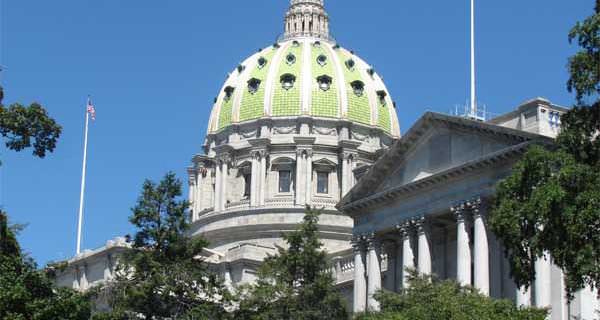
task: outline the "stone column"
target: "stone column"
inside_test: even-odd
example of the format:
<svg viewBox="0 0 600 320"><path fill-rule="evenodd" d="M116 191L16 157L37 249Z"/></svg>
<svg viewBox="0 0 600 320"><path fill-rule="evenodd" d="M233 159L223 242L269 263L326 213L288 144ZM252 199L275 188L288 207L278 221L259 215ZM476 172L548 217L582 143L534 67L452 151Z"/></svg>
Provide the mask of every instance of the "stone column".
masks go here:
<svg viewBox="0 0 600 320"><path fill-rule="evenodd" d="M82 291L86 291L89 287L89 285L87 277L87 265L85 265L80 269L82 270L81 273L79 284L79 289Z"/></svg>
<svg viewBox="0 0 600 320"><path fill-rule="evenodd" d="M302 182L303 178L303 169L304 155L303 150L299 149L296 153L296 172L295 187L296 205L304 205L305 203L304 198L305 190L304 186Z"/></svg>
<svg viewBox="0 0 600 320"><path fill-rule="evenodd" d="M481 210L481 200L479 199L473 203L474 237L474 286L484 295L489 296L490 292L490 280L489 251L488 238L486 228Z"/></svg>
<svg viewBox="0 0 600 320"><path fill-rule="evenodd" d="M381 265L380 261L381 245L380 241L372 233L368 240L368 262L367 264L368 272L367 279L368 277L367 298L368 310L373 311L380 311L380 306L379 302L375 299L374 295L381 290Z"/></svg>
<svg viewBox="0 0 600 320"><path fill-rule="evenodd" d="M215 167L216 172L215 177L215 188L214 207L214 211L220 211L222 210L221 206L222 186L222 167L221 162L222 161L218 160Z"/></svg>
<svg viewBox="0 0 600 320"><path fill-rule="evenodd" d="M313 154L312 150L308 150L306 156L306 196L305 194L306 199L306 203L311 206L312 201L313 181L312 162Z"/></svg>
<svg viewBox="0 0 600 320"><path fill-rule="evenodd" d="M187 169L188 173L188 182L189 188L188 201L190 205L191 217L192 222L196 220L197 211L196 208L196 200L197 184L196 180L197 174L196 169L192 167L191 167Z"/></svg>
<svg viewBox="0 0 600 320"><path fill-rule="evenodd" d="M432 272L432 264L430 244L429 231L424 216L415 221L417 229L418 241L418 269L419 273L424 274L430 275Z"/></svg>
<svg viewBox="0 0 600 320"><path fill-rule="evenodd" d="M207 170L202 167L198 169L197 169L195 174L196 178L196 187L194 195L194 203L193 207L195 216L195 219L198 219L198 215L202 210L203 205L202 200L203 196L207 195L203 194L202 190L204 183L205 176L204 175L205 170Z"/></svg>
<svg viewBox="0 0 600 320"><path fill-rule="evenodd" d="M516 298L516 302L517 306L522 307L527 307L531 306L531 289L522 287L517 289Z"/></svg>
<svg viewBox="0 0 600 320"><path fill-rule="evenodd" d="M469 241L468 225L466 221L464 204L454 208L454 212L457 220L457 244L456 248L457 256L457 281L463 285L471 285L471 253Z"/></svg>
<svg viewBox="0 0 600 320"><path fill-rule="evenodd" d="M534 283L535 291L535 306L541 308L550 307L552 303L552 299L551 274L551 264L549 254L545 253L543 257L537 258L535 262L535 266L536 278Z"/></svg>
<svg viewBox="0 0 600 320"><path fill-rule="evenodd" d="M261 151L260 154L260 167L258 171L259 175L259 199L258 197L259 205L261 206L265 204L265 197L267 185L266 180L267 173L266 160L266 155L267 157L266 151Z"/></svg>
<svg viewBox="0 0 600 320"><path fill-rule="evenodd" d="M409 223L405 223L397 227L398 231L400 232L402 244L402 288L408 288L408 274L407 269L414 269L415 266L414 261L414 254L412 246L410 225Z"/></svg>
<svg viewBox="0 0 600 320"><path fill-rule="evenodd" d="M342 192L341 196L344 197L350 189L350 185L348 180L349 174L348 175L350 165L349 164L349 154L347 153L343 153L341 157L342 161L342 178L341 176L342 184Z"/></svg>
<svg viewBox="0 0 600 320"><path fill-rule="evenodd" d="M253 207L258 206L259 181L259 179L260 175L258 171L259 169L259 161L257 153L253 152L252 156L251 175L251 182L250 201L250 205Z"/></svg>
<svg viewBox="0 0 600 320"><path fill-rule="evenodd" d="M222 170L221 174L222 180L221 185L221 189L220 204L221 210L225 210L226 209L228 186L227 187L228 177L228 159L225 159L222 164Z"/></svg>
<svg viewBox="0 0 600 320"><path fill-rule="evenodd" d="M353 312L358 313L366 311L366 297L367 287L365 275L364 257L363 244L358 237L354 238L352 243L354 256L354 272L353 305Z"/></svg>

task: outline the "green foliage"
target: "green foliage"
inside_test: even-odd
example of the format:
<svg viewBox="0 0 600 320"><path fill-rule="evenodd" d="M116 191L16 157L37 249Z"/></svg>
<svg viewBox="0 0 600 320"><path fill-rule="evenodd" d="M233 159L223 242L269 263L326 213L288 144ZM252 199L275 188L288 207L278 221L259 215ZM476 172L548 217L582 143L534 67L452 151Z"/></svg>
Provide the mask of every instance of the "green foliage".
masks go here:
<svg viewBox="0 0 600 320"><path fill-rule="evenodd" d="M23 255L20 250L14 234L8 226L8 220L5 213L0 211L0 319L21 320L51 320L55 319L76 320L88 320L90 315L90 306L86 299L78 293L72 290L64 288L55 288L52 279L43 271L38 270L34 262Z"/></svg>
<svg viewBox="0 0 600 320"><path fill-rule="evenodd" d="M569 91L575 91L578 100L581 104L585 96L598 96L600 93L600 68L598 67L600 63L600 0L596 0L595 14L583 21L576 24L569 34L569 42L576 41L582 50L569 59L569 69L571 76L568 82L568 87Z"/></svg>
<svg viewBox="0 0 600 320"><path fill-rule="evenodd" d="M6 145L10 150L20 151L26 148L33 147L33 154L41 158L45 157L47 152L51 152L55 149L57 141L62 131L61 126L56 123L47 113L45 109L38 103L34 103L27 107L20 104L13 104L6 108L0 103L0 134L7 139Z"/></svg>
<svg viewBox="0 0 600 320"><path fill-rule="evenodd" d="M599 98L600 90L600 0L597 0L595 14L573 28L569 36L571 41L577 40L582 49L569 62L571 77L568 84L568 89L575 92L579 104L562 117L562 129L553 148L532 147L515 166L512 175L498 185L497 196L490 218L490 228L503 243L511 266L511 272L519 285L529 287L535 278L534 262L547 251L554 261L565 273L567 292L571 299L574 292L587 285L597 289L600 284L600 212L598 208L600 201L600 141L597 137L600 127L600 100L588 106L584 104L586 100Z"/></svg>
<svg viewBox="0 0 600 320"><path fill-rule="evenodd" d="M97 314L93 319L127 319L131 314L142 315L147 319L220 319L224 314L224 306L230 297L216 276L207 270L207 265L197 258L207 243L204 239L196 237L192 238L185 235L189 225L187 219L189 202L177 199L182 195L182 184L173 173L168 173L158 185L148 180L144 183L141 195L132 211L131 222L138 229L132 250L123 255L116 272L116 279L94 293L97 299L106 301L113 311L108 314Z"/></svg>
<svg viewBox="0 0 600 320"><path fill-rule="evenodd" d="M329 270L326 253L322 249L322 245L318 238L318 223L320 211L307 208L304 221L297 231L291 232L283 236L288 245L287 249L280 248L277 255L268 257L260 268L257 283L248 287L240 289L239 297L240 301L239 308L235 315L236 319L260 320L299 319L313 320L324 319L345 319L349 317L343 298L334 286L334 281L331 274L324 270Z"/></svg>
<svg viewBox="0 0 600 320"><path fill-rule="evenodd" d="M381 304L382 312L358 315L354 319L361 320L435 320L439 319L458 320L503 320L507 319L516 320L544 320L548 311L537 309L519 309L509 300L496 300L482 295L475 289L471 287L463 287L455 281L451 280L442 281L429 276L420 276L412 270L409 281L410 287L399 294L387 292L379 292L376 297Z"/></svg>

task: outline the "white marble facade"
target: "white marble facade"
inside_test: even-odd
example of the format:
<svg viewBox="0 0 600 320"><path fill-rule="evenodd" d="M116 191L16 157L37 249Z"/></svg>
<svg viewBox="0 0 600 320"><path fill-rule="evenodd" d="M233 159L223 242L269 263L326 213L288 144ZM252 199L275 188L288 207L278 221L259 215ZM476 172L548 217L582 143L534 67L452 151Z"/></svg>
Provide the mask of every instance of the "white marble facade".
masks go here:
<svg viewBox="0 0 600 320"><path fill-rule="evenodd" d="M226 273L226 279L233 284L252 282L258 266L265 256L276 252L278 246L286 246L281 234L296 229L303 219L306 205L324 209L319 224L320 236L327 251L336 252L349 249L352 230L352 220L334 208L341 197L372 164L384 149L391 145L394 139L381 131L344 121L300 117L292 120L277 119L257 121L243 126L234 126L227 130L207 136L207 154L194 157L193 166L189 168L190 198L192 205L192 236L200 235L211 241L207 253L207 259ZM283 129L286 123L293 123L288 129Z"/></svg>
<svg viewBox="0 0 600 320"><path fill-rule="evenodd" d="M550 319L597 319L596 310L600 309L599 301L590 290L580 291L570 305L566 302L561 270L554 265L549 257L536 261L536 282L527 290L518 290L510 276L509 268L502 246L486 225L490 199L499 180L510 174L511 168L530 145L551 143L559 128L557 119L543 116L564 113L565 109L553 105L543 99L535 99L526 103L513 112L488 122L483 122L428 112L389 150L343 199L337 208L354 219L353 263L348 272L353 271L353 311L376 310L380 307L372 295L381 289L397 291L407 286L405 268L411 268L426 274L434 274L443 279L453 278L463 284L475 286L484 294L497 298L508 298L520 305L552 308ZM526 115L534 114L535 120L528 124L527 129L519 127Z"/></svg>

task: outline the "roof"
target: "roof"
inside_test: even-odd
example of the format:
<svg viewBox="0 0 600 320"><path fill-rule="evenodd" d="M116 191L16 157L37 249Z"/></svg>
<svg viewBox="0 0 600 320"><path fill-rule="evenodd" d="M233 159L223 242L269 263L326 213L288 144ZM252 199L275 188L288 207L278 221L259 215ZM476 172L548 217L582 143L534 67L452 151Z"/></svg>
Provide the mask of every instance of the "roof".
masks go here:
<svg viewBox="0 0 600 320"><path fill-rule="evenodd" d="M246 59L230 73L213 105L208 130L209 134L216 133L233 125L257 120L262 118L291 117L310 117L343 120L379 128L394 137L400 137L400 129L394 103L382 79L371 66L352 52L326 40L312 37L305 37L286 40L264 49Z"/></svg>
<svg viewBox="0 0 600 320"><path fill-rule="evenodd" d="M407 150L411 149L427 131L431 127L442 123L455 128L475 131L489 135L501 136L514 141L513 146L485 156L462 165L411 183L384 191L384 193L395 193L415 190L458 173L510 156L521 154L533 143L548 144L553 143L553 139L540 135L483 122L438 113L428 112L422 116L410 130L390 148L358 182L348 193L336 207L342 211L361 205L370 200L369 196L373 195L378 186L385 181L386 177L390 175L397 166L404 158Z"/></svg>

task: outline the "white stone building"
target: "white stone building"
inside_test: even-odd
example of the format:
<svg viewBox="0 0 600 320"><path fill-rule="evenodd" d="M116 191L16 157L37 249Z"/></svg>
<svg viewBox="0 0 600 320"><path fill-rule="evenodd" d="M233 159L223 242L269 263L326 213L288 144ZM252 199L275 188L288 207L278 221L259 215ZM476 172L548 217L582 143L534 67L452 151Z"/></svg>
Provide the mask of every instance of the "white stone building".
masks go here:
<svg viewBox="0 0 600 320"><path fill-rule="evenodd" d="M258 267L267 254L275 254L278 246L283 246L282 233L295 229L302 220L306 204L325 209L320 221L320 236L332 260L336 284L352 303L354 311L379 308L372 295L381 288L397 291L403 287L405 266L471 284L493 297L511 299L521 305L551 306L553 319L568 320L570 315L593 320L595 309L600 309L598 301L590 290L581 291L571 305L565 303L561 271L546 260L537 262L538 279L530 291L518 291L510 277L501 246L485 225L488 201L498 181L509 174L512 166L530 144L550 143L560 129L560 115L567 110L540 98L526 102L514 111L486 122L428 112L401 138L395 106L381 78L371 66L351 52L337 45L329 33L329 19L321 0L292 0L285 19L284 33L277 42L247 58L230 73L213 105L202 154L194 156L188 172L189 176L192 230L189 236L203 236L211 242L205 252L206 258L231 286L253 281ZM104 247L70 259L68 269L59 276L57 283L82 290L111 279L116 256L129 245L118 239Z"/></svg>
<svg viewBox="0 0 600 320"><path fill-rule="evenodd" d="M465 285L472 285L485 294L497 298L509 298L517 304L551 308L551 319L597 319L600 306L596 293L588 289L580 291L570 306L566 301L562 271L549 258L536 261L536 281L530 290L518 289L511 278L508 264L501 245L487 228L486 224L489 202L499 181L510 174L512 166L532 144L550 144L560 129L560 117L566 110L539 98L524 104L514 111L486 122L428 112L398 141L376 163L371 169L344 198L337 208L354 219L353 260L346 259L345 272L352 273L353 311L379 308L378 302L373 299L373 294L382 288L396 292L406 286L405 268L413 268L424 274L434 274L443 279L453 278Z"/></svg>

